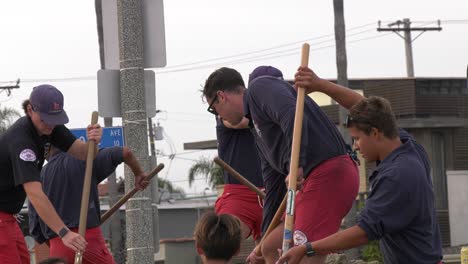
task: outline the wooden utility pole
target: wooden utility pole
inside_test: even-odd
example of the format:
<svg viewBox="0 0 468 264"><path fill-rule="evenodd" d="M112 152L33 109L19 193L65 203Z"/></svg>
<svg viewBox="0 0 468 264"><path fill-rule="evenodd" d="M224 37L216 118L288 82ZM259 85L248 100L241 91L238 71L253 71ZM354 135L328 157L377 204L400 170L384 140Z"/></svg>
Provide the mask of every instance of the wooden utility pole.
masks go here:
<svg viewBox="0 0 468 264"><path fill-rule="evenodd" d="M347 64L346 41L346 30L344 16L344 5L343 0L334 0L333 3L334 9L335 31L336 54L337 74L337 84L347 87L349 86L347 72ZM339 122L338 127L346 143L351 145L351 139L347 129L343 125L348 114L348 110L341 106L339 106ZM350 211L346 216L344 220L344 227L347 228L354 226L356 224L357 212L357 207L355 202ZM355 248L344 251L348 259L355 259L359 258L359 249Z"/></svg>
<svg viewBox="0 0 468 264"><path fill-rule="evenodd" d="M406 18L405 19L396 21L388 24L388 28L381 28L381 23L379 20L377 31L381 32L384 31L390 31L395 33L403 39L405 43L406 65L407 71L407 77L414 77L414 66L413 59L412 42L425 32L428 31L441 31L442 29L440 26L440 20L438 20L438 27L411 27L411 23L410 19ZM420 33L413 39L411 35L411 31L420 31ZM403 36L398 32L402 32L401 31L405 32Z"/></svg>
<svg viewBox="0 0 468 264"><path fill-rule="evenodd" d="M333 3L334 9L335 31L336 60L337 68L337 83L348 88L347 64L346 41L346 33L344 15L344 5L343 0L334 0ZM339 129L344 138L347 143L350 143L350 139L349 134L345 128L344 129L342 125L344 122L348 113L347 109L339 105Z"/></svg>

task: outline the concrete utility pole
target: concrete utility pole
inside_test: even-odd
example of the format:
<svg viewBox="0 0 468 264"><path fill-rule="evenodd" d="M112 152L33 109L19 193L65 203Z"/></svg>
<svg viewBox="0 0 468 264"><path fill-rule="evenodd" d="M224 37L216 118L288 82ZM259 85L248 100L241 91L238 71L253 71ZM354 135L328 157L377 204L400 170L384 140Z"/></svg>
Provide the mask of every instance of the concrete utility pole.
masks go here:
<svg viewBox="0 0 468 264"><path fill-rule="evenodd" d="M412 46L412 42L425 32L428 31L441 31L442 29L440 26L440 19L438 22L438 27L411 27L411 23L410 19L406 18L402 20L404 21L398 20L389 24L388 23L388 28L381 28L381 23L379 20L377 31L381 32L384 31L391 31L395 33L399 36L404 39L405 45L406 61L407 73L407 77L414 77L414 68ZM412 40L411 31L421 31L421 33ZM404 31L404 37L399 32ZM392 26L398 26L395 28ZM404 27L399 27L402 25Z"/></svg>
<svg viewBox="0 0 468 264"><path fill-rule="evenodd" d="M346 41L346 33L344 15L344 5L343 0L334 0L333 3L334 8L335 30L336 56L337 72L338 72L337 79L337 84L347 87L349 86L347 72L347 64ZM351 144L350 136L346 128L342 127L344 123L349 111L343 107L339 105L339 129L346 143ZM345 228L348 228L356 224L357 212L356 201L352 207L349 213L346 215L344 223ZM355 248L344 251L348 259L355 259L359 258L359 249Z"/></svg>
<svg viewBox="0 0 468 264"><path fill-rule="evenodd" d="M149 171L148 138L145 100L143 46L142 21L142 0L117 0L120 64L120 84L121 100L122 122L124 127L126 144L135 154L145 171ZM147 188L144 192L139 192L126 203L127 263L136 264L146 264L154 263L153 230L152 209L151 205L150 188ZM127 166L125 172L125 189L129 192L134 186L134 179L130 170Z"/></svg>

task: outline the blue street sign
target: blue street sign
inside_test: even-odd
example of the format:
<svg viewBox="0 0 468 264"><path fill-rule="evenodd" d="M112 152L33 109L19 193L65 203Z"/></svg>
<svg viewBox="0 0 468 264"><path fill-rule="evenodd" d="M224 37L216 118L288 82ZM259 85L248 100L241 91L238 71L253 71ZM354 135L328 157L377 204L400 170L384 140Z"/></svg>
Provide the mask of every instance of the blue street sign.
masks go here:
<svg viewBox="0 0 468 264"><path fill-rule="evenodd" d="M124 146L124 141L123 128L121 127L104 127L102 136L101 141L99 145L100 148L116 146ZM71 132L79 139L85 142L87 142L87 137L86 130L85 128L81 128L79 129L70 129Z"/></svg>

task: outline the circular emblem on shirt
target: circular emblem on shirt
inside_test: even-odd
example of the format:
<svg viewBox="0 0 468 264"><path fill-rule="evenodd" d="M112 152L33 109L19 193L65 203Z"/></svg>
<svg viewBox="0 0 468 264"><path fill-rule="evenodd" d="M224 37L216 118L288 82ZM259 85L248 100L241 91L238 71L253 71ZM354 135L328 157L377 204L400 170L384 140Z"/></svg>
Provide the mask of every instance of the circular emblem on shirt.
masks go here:
<svg viewBox="0 0 468 264"><path fill-rule="evenodd" d="M36 160L36 156L34 152L30 149L25 149L23 150L22 150L19 156L20 158L21 159L25 161L34 161Z"/></svg>
<svg viewBox="0 0 468 264"><path fill-rule="evenodd" d="M294 233L293 237L294 245L296 246L305 244L308 240L306 235L301 231L299 230L295 230Z"/></svg>

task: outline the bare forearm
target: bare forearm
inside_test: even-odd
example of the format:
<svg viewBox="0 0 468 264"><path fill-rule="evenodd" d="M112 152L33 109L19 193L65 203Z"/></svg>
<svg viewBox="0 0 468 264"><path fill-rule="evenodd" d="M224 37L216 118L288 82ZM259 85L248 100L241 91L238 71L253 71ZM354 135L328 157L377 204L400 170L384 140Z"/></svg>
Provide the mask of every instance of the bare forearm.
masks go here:
<svg viewBox="0 0 468 264"><path fill-rule="evenodd" d="M222 120L223 124L228 128L235 129L244 129L248 128L249 123L249 119L248 119L245 117L243 117L243 118L239 124L235 125L233 125L225 120Z"/></svg>
<svg viewBox="0 0 468 264"><path fill-rule="evenodd" d="M142 168L140 165L140 164L137 159L133 153L129 148L125 147L123 149L123 155L124 163L128 166L129 166L132 171L134 175L140 175L144 173Z"/></svg>
<svg viewBox="0 0 468 264"><path fill-rule="evenodd" d="M32 204L36 210L41 219L57 234L65 225L57 213L51 202L42 190L42 185L38 182L29 182L24 184L24 188L27 194L29 200Z"/></svg>
<svg viewBox="0 0 468 264"><path fill-rule="evenodd" d="M312 247L317 253L322 255L330 253L348 249L360 246L369 243L366 232L362 229L357 225L352 227L345 230L341 231L326 238L313 242L312 243Z"/></svg>
<svg viewBox="0 0 468 264"><path fill-rule="evenodd" d="M328 95L339 104L345 108L349 109L363 99L364 97L355 91L346 87L330 82L326 80L320 80L320 91Z"/></svg>

